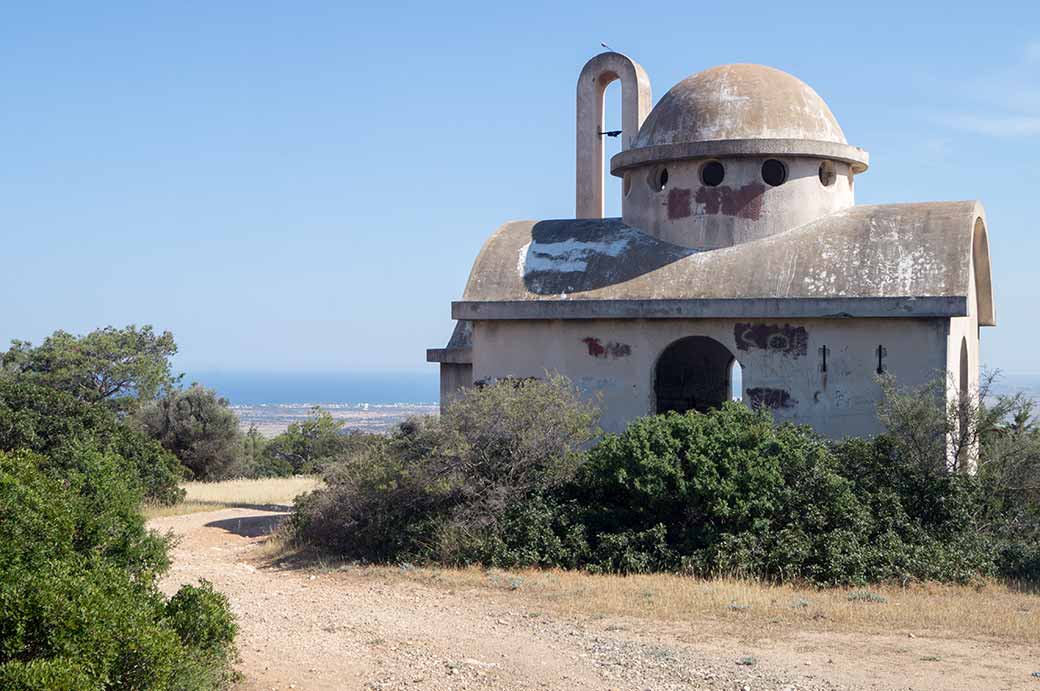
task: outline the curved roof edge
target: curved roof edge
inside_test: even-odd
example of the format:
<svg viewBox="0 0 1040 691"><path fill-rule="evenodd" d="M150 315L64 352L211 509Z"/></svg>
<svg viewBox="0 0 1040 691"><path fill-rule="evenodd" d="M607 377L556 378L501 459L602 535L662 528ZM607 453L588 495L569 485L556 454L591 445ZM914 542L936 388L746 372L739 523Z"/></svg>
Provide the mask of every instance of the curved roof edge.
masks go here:
<svg viewBox="0 0 1040 691"><path fill-rule="evenodd" d="M971 252L971 262L975 273L976 301L978 320L980 326L996 326L996 312L993 294L987 224L984 209L981 203L976 202L976 217L973 224Z"/></svg>
<svg viewBox="0 0 1040 691"><path fill-rule="evenodd" d="M584 309L592 317L614 315L619 317L664 316L670 304L673 318L739 316L750 314L820 317L877 316L934 317L966 316L973 269L979 324L995 324L984 209L975 201L859 206L851 207L784 233L722 249L700 252L662 242L616 219L517 221L504 224L486 241L474 263L462 300L453 306L454 318L473 319L538 318L524 315L547 310L566 318L581 318ZM528 303L569 302L567 307L536 307Z"/></svg>
<svg viewBox="0 0 1040 691"><path fill-rule="evenodd" d="M741 139L737 140L721 140L661 145L625 150L613 156L610 161L611 175L620 176L628 169L659 162L722 157L784 156L803 156L841 161L850 164L855 174L867 171L869 164L869 154L864 149L841 143L794 139Z"/></svg>

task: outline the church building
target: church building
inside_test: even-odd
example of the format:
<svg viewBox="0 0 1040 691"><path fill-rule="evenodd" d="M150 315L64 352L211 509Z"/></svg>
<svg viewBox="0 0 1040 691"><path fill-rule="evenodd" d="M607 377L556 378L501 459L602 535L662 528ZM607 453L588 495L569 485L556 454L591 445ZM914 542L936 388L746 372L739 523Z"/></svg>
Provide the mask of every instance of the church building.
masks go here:
<svg viewBox="0 0 1040 691"><path fill-rule="evenodd" d="M450 306L456 326L447 347L427 351L427 360L440 363L442 406L461 388L502 378L544 377L548 371L566 375L586 396L598 397L604 430L619 431L634 418L662 411L708 410L731 398L771 409L778 420L807 424L834 438L878 433L879 374L892 375L900 385L914 386L943 376L950 398L978 387L980 327L995 325L985 211L977 200L855 206L856 177L868 170L868 152L849 144L828 105L812 88L790 74L761 65L735 64L712 68L683 79L653 105L649 78L641 66L622 54L607 51L586 63L577 84L576 219L508 221L490 236L477 257L461 297ZM622 218L603 218L604 135L604 90L615 79L621 81L622 150L610 159L610 173L622 179Z"/></svg>

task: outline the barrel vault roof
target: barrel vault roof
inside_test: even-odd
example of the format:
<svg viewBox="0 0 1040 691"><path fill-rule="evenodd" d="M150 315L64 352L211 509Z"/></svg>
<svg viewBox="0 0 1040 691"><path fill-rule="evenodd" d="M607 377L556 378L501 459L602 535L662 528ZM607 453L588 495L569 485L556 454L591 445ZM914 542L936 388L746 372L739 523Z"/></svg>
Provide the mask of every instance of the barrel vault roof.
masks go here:
<svg viewBox="0 0 1040 691"><path fill-rule="evenodd" d="M453 316L458 319L528 318L814 316L962 316L967 314L972 270L974 266L979 322L984 325L995 324L984 216L981 203L967 201L855 206L778 235L721 249L698 251L666 243L616 219L517 221L505 224L488 239L475 262L461 301L453 304Z"/></svg>

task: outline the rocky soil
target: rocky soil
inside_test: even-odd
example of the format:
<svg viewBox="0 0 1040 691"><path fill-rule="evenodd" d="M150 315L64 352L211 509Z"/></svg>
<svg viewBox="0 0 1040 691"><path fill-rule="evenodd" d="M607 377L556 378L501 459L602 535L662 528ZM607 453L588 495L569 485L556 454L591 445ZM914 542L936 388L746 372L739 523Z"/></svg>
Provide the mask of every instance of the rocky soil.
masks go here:
<svg viewBox="0 0 1040 691"><path fill-rule="evenodd" d="M656 622L638 618L576 617L554 613L508 589L463 589L359 569L302 569L272 566L264 559L261 544L284 514L246 508L153 519L151 527L179 535L172 569L162 585L167 592L204 577L229 596L240 623L241 689L540 689L695 690L978 689L1040 689L1040 678L1030 676L1029 668L1040 669L1039 647L895 635L805 632L735 637L714 631L711 622Z"/></svg>

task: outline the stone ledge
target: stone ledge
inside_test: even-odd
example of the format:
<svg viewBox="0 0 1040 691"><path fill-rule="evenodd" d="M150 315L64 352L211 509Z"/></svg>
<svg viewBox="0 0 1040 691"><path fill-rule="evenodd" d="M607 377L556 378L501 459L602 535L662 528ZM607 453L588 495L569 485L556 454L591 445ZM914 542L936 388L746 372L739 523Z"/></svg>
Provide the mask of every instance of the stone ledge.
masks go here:
<svg viewBox="0 0 1040 691"><path fill-rule="evenodd" d="M968 316L968 302L966 296L932 296L926 297L810 298L775 298L668 300L639 299L635 300L574 300L568 299L512 301L456 301L452 303L452 318L472 320L610 319L803 318L946 318ZM430 359L433 350L428 350L427 361L444 362Z"/></svg>

